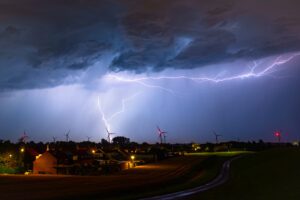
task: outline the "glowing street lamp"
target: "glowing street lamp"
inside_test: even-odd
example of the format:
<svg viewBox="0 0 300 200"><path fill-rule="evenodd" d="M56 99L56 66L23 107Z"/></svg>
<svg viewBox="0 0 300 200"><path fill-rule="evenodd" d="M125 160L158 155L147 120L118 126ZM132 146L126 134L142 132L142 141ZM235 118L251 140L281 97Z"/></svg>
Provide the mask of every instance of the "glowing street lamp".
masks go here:
<svg viewBox="0 0 300 200"><path fill-rule="evenodd" d="M21 148L20 151L22 153L26 152L25 151L25 148Z"/></svg>
<svg viewBox="0 0 300 200"><path fill-rule="evenodd" d="M97 153L96 152L93 148L92 153L93 154Z"/></svg>
<svg viewBox="0 0 300 200"><path fill-rule="evenodd" d="M132 167L135 167L135 163L134 162L135 156L133 155L130 156L131 159Z"/></svg>
<svg viewBox="0 0 300 200"><path fill-rule="evenodd" d="M9 158L12 158L14 156L11 154L9 154Z"/></svg>
<svg viewBox="0 0 300 200"><path fill-rule="evenodd" d="M135 158L134 154L133 156L132 154L131 157L130 157L132 161L133 162Z"/></svg>

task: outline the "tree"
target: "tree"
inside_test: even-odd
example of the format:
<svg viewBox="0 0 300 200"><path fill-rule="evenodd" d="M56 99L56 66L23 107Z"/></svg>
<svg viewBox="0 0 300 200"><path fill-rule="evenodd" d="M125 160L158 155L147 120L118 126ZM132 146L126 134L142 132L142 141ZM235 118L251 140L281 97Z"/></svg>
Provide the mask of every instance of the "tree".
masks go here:
<svg viewBox="0 0 300 200"><path fill-rule="evenodd" d="M17 165L16 156L12 154L1 154L0 157L0 173L16 173L17 171Z"/></svg>
<svg viewBox="0 0 300 200"><path fill-rule="evenodd" d="M110 144L109 143L106 139L104 139L102 138L101 140L101 144L105 146Z"/></svg>
<svg viewBox="0 0 300 200"><path fill-rule="evenodd" d="M125 146L129 144L130 143L130 139L122 136L116 136L118 137L114 137L113 140L113 144L115 144L121 146Z"/></svg>

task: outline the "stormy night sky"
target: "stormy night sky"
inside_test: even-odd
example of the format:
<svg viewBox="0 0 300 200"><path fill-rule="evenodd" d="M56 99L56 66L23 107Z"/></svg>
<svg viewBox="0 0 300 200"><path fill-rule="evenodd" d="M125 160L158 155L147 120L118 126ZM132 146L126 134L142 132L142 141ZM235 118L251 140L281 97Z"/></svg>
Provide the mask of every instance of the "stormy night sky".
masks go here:
<svg viewBox="0 0 300 200"><path fill-rule="evenodd" d="M258 140L275 141L273 130L283 130L282 141L292 141L300 138L300 21L300 0L272 0L268 1L254 0L123 0L0 0L0 139L9 139L16 142L25 129L31 140L38 141L50 141L54 135L59 140L64 140L64 134L70 129L70 139L76 141L86 140L88 135L94 142L106 137L105 126L112 132L139 142L147 141L151 143L159 141L156 129L157 124L168 133L167 142L201 142L214 141L213 131L223 135L220 141L237 140Z"/></svg>

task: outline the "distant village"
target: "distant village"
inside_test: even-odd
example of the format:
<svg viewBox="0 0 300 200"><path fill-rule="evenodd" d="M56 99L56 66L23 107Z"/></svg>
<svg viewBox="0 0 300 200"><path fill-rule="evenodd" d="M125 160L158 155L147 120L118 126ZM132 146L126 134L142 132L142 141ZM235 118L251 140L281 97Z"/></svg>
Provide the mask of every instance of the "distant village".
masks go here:
<svg viewBox="0 0 300 200"><path fill-rule="evenodd" d="M56 141L54 137L52 142L42 143L43 142L36 143L32 141L27 142L28 137L25 132L16 144L9 141L0 140L0 173L21 174L53 174L76 175L94 175L109 174L134 167L138 165L143 165L148 163L155 162L177 156L183 156L187 153L204 152L229 151L239 151L243 150L254 151L258 151L279 146L298 146L298 143L266 143L261 140L256 142L255 141L243 142L232 141L219 143L217 139L215 143L197 144L199 143L175 144L171 144L162 139L156 144L149 144L145 142L140 144L132 141L128 138L121 136L117 136L110 140L103 139L98 143L90 141L77 142L69 141L68 135L66 135L66 141Z"/></svg>

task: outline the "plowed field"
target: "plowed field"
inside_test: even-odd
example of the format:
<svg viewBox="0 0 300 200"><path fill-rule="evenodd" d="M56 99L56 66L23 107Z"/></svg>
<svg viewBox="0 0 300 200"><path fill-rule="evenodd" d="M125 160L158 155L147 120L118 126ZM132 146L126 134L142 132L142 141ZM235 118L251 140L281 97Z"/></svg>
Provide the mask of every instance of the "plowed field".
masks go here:
<svg viewBox="0 0 300 200"><path fill-rule="evenodd" d="M23 175L6 175L0 176L0 200L4 199L13 200L20 199L24 200L29 199L99 199L118 198L128 196L139 193L149 192L161 189L167 186L167 185L180 183L190 172L193 166L201 162L203 158L198 156L187 156L168 159L154 164L149 164L120 172L112 175L92 176L65 176L55 175L51 176L47 175L31 175L27 176Z"/></svg>

